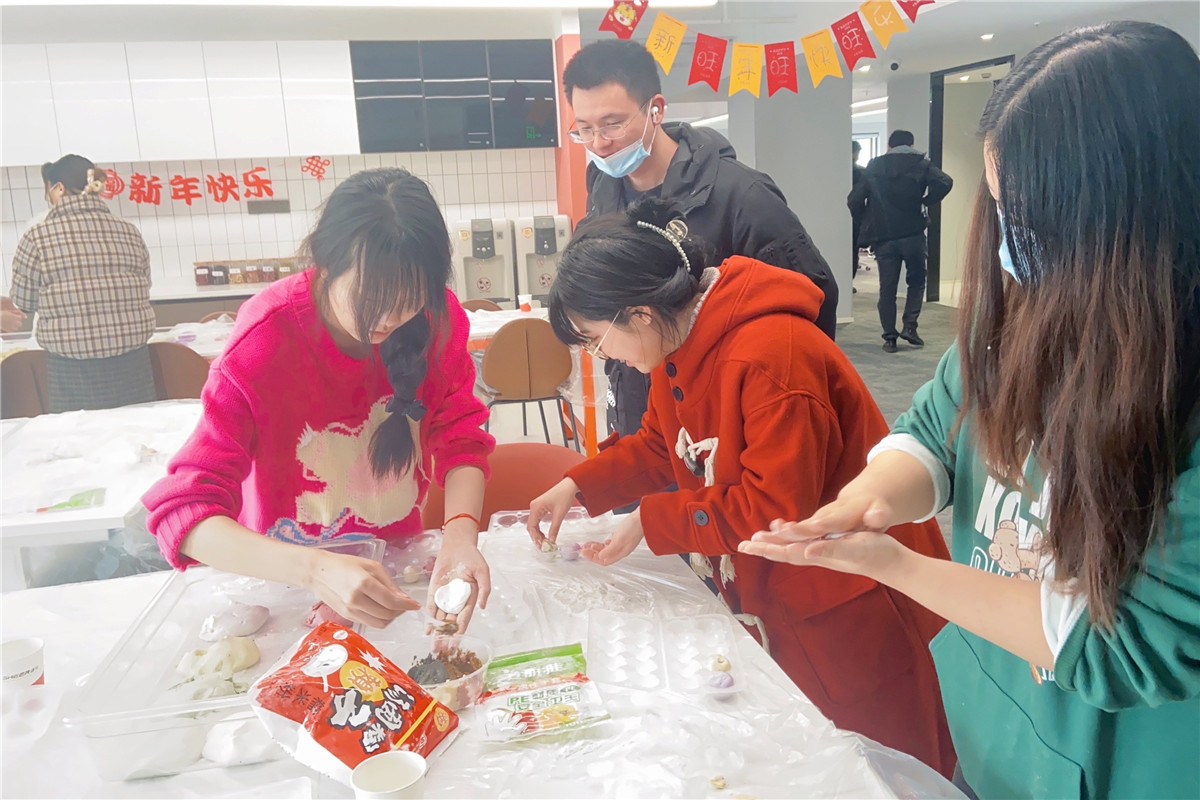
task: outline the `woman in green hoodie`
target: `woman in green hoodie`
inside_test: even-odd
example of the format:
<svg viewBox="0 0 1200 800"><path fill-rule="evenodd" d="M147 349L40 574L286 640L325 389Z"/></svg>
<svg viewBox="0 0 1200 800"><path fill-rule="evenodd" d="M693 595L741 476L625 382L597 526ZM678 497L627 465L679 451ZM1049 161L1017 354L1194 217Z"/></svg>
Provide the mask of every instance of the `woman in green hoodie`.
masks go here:
<svg viewBox="0 0 1200 800"><path fill-rule="evenodd" d="M859 476L807 521L776 524L739 547L745 553L865 575L912 597L951 622L931 644L963 779L980 797L1200 797L1200 101L1200 61L1185 40L1165 27L1122 21L1066 33L1033 50L996 89L981 120L987 173L978 193L968 250L959 338ZM924 557L878 531L931 514L953 502L953 563Z"/></svg>

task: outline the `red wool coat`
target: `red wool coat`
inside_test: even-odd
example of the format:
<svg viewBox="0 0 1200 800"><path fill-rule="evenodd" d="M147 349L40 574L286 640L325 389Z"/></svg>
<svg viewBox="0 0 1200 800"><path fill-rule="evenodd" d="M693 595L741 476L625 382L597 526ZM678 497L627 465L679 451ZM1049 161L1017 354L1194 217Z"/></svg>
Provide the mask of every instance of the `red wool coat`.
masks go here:
<svg viewBox="0 0 1200 800"><path fill-rule="evenodd" d="M593 515L641 499L641 518L648 546L657 554L696 553L709 558L692 562L709 571L731 610L761 619L772 655L803 691L835 723L912 754L949 776L955 763L928 643L944 622L906 597L868 579L814 567L796 567L738 553L736 547L776 518L803 519L828 502L865 467L868 450L888 433L888 426L859 375L839 348L814 325L822 294L806 277L736 255L723 263L683 344L652 372L648 409L638 434L608 441L600 454L568 472ZM948 552L935 522L896 526L889 533L917 552L948 559ZM674 481L679 491L662 492Z"/></svg>

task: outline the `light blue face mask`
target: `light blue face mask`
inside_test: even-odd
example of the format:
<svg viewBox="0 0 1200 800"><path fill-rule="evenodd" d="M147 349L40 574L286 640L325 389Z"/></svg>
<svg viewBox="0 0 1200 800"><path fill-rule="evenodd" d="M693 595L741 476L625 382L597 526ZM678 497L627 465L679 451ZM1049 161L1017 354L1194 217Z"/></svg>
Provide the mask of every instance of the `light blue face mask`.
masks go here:
<svg viewBox="0 0 1200 800"><path fill-rule="evenodd" d="M624 148L606 157L600 157L589 148L585 148L588 160L608 176L619 179L627 176L636 170L650 154L643 144L646 132L650 122L650 114L648 111L647 119L642 132L637 140Z"/></svg>
<svg viewBox="0 0 1200 800"><path fill-rule="evenodd" d="M997 210L999 222L1000 243L998 249L999 260L1001 268L1013 277L1018 283L1022 283L1013 260L1008 244L1007 232L1003 214L997 205Z"/></svg>

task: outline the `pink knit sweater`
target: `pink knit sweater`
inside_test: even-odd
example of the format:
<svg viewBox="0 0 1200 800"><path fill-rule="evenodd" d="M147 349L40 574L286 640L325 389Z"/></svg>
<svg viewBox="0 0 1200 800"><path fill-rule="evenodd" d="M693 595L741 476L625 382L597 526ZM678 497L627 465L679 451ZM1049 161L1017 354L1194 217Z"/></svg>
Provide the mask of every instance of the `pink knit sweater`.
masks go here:
<svg viewBox="0 0 1200 800"><path fill-rule="evenodd" d="M469 330L467 317L456 297L447 289L448 322L431 344L428 372L417 396L429 411L420 424L420 460L405 476L377 479L370 469L369 448L372 435L389 413L384 408L392 393L377 347L373 358L357 359L342 353L321 321L311 293L314 269L273 284L241 307L228 347L212 367L202 394L203 415L194 433L170 462L167 476L150 489L142 500L149 511L148 524L167 560L180 570L194 562L178 552L185 535L202 519L219 515L234 518L250 529L286 541L308 545L336 537L403 537L421 531L420 508L431 478L442 486L449 469L466 465L486 471L495 440L480 428L488 412L473 394L476 369L466 347Z"/></svg>

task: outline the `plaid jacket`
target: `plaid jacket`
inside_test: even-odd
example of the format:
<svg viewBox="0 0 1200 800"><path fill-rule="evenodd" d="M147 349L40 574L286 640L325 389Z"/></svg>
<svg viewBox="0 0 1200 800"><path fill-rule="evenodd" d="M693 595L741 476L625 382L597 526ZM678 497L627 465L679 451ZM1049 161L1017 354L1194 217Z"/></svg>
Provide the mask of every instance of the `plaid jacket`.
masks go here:
<svg viewBox="0 0 1200 800"><path fill-rule="evenodd" d="M137 227L113 215L105 202L95 195L66 196L50 210L44 221L30 228L19 241L13 263L12 298L17 307L28 313L38 312L37 341L50 352L75 359L104 358L122 354L146 344L155 327L155 316L149 300L150 278L149 252Z"/></svg>

